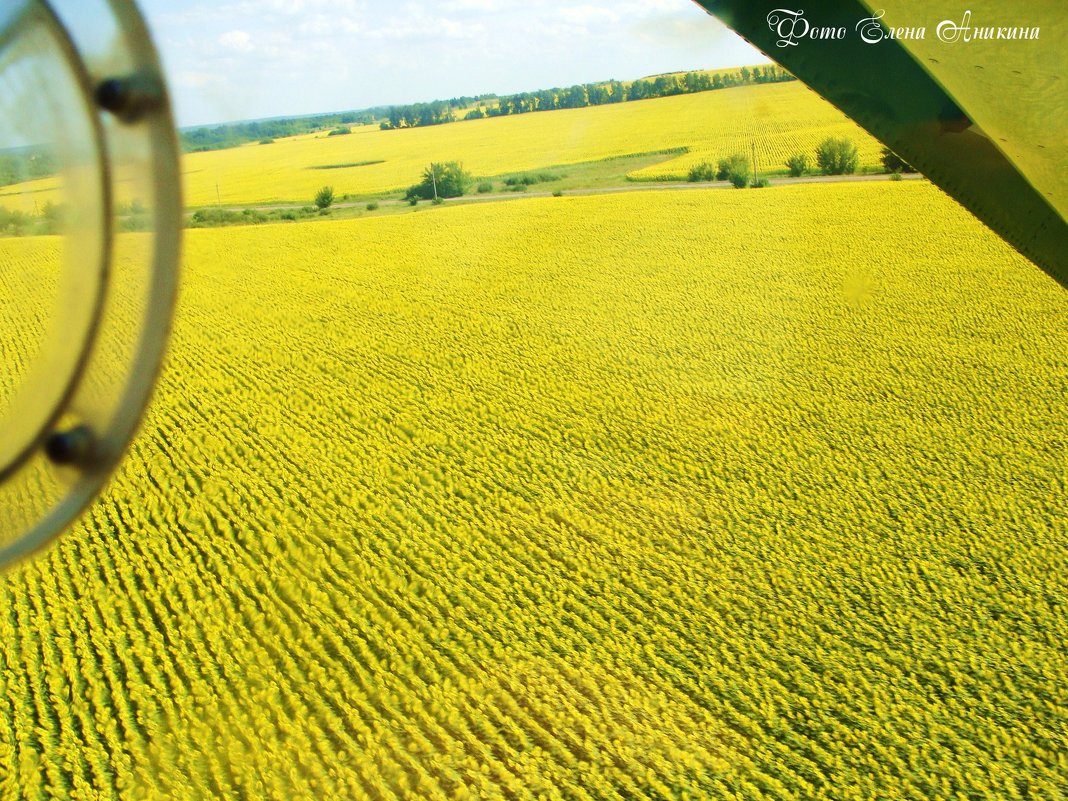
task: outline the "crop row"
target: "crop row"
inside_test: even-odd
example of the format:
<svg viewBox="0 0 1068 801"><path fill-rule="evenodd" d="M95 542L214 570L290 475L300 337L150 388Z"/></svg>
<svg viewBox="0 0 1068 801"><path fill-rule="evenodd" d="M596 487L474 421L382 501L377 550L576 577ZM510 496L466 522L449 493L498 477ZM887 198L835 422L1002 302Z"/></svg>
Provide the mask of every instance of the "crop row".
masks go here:
<svg viewBox="0 0 1068 801"><path fill-rule="evenodd" d="M184 293L168 368L143 432L107 494L55 549L0 581L0 759L7 768L0 798L555 798L580 799L1057 798L1068 770L1065 584L1064 414L1068 320L1058 288L926 184L889 184L787 187L769 194L696 192L531 200L315 226L197 231L188 236Z"/></svg>

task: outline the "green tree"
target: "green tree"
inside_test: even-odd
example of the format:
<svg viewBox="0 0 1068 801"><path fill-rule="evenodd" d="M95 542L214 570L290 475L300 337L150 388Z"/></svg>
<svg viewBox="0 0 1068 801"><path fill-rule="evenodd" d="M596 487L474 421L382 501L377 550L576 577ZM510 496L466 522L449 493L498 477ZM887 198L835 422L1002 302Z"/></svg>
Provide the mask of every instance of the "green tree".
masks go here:
<svg viewBox="0 0 1068 801"><path fill-rule="evenodd" d="M817 164L822 172L827 175L853 174L859 165L859 159L856 145L846 138L839 138L829 137L822 141L816 150L816 158Z"/></svg>
<svg viewBox="0 0 1068 801"><path fill-rule="evenodd" d="M716 180L716 169L710 162L701 162L691 167L688 174L688 181L692 182L711 181Z"/></svg>
<svg viewBox="0 0 1068 801"><path fill-rule="evenodd" d="M745 188L749 185L750 173L747 166L744 170L732 170L728 175L728 179L734 187L740 189Z"/></svg>
<svg viewBox="0 0 1068 801"><path fill-rule="evenodd" d="M426 199L458 197L464 195L472 182L472 176L463 169L462 163L453 161L443 163L439 162L430 164L424 171L421 182L410 187L406 193L406 199Z"/></svg>
<svg viewBox="0 0 1068 801"><path fill-rule="evenodd" d="M891 173L915 173L916 169L906 162L899 156L887 147L883 146L881 153L881 161L886 172Z"/></svg>
<svg viewBox="0 0 1068 801"><path fill-rule="evenodd" d="M744 154L736 153L718 161L716 173L716 180L729 180L737 187L741 181L741 186L745 186L748 182L751 169L749 160Z"/></svg>
<svg viewBox="0 0 1068 801"><path fill-rule="evenodd" d="M799 177L809 170L809 163L808 156L803 153L797 153L792 155L787 159L786 163L791 177Z"/></svg>
<svg viewBox="0 0 1068 801"><path fill-rule="evenodd" d="M317 193L314 199L315 205L321 210L328 208L334 203L334 192L332 186L323 186Z"/></svg>

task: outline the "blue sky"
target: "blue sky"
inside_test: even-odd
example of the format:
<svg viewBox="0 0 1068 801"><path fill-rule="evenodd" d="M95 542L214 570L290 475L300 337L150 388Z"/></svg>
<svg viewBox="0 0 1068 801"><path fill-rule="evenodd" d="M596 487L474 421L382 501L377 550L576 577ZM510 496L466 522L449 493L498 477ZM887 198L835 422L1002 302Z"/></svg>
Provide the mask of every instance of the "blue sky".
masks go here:
<svg viewBox="0 0 1068 801"><path fill-rule="evenodd" d="M723 67L764 62L764 57L689 0L440 0L434 3L375 0L140 0L161 52L181 125L351 109L491 92L505 93L612 78L625 79L674 70Z"/></svg>

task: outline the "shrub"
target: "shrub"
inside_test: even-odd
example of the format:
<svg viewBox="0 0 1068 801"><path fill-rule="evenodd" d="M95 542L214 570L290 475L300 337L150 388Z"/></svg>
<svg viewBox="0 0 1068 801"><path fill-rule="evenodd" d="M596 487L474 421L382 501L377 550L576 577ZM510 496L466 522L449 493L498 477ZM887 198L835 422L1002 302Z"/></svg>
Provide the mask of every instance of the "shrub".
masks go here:
<svg viewBox="0 0 1068 801"><path fill-rule="evenodd" d="M266 137L259 140L259 144L263 145L270 144L275 142L274 138Z"/></svg>
<svg viewBox="0 0 1068 801"><path fill-rule="evenodd" d="M716 179L716 170L710 162L701 162L690 168L688 175L688 181L693 182L702 182L711 181Z"/></svg>
<svg viewBox="0 0 1068 801"><path fill-rule="evenodd" d="M444 203L444 198L439 196L434 198L431 201L433 205L440 205Z"/></svg>
<svg viewBox="0 0 1068 801"><path fill-rule="evenodd" d="M128 203L116 203L114 209L114 213L119 216L143 214L147 212L147 208L141 200L134 199ZM50 203L46 203L44 212L47 217L49 209Z"/></svg>
<svg viewBox="0 0 1068 801"><path fill-rule="evenodd" d="M889 175L889 180L894 181L900 181L904 179L900 171L894 171Z"/></svg>
<svg viewBox="0 0 1068 801"><path fill-rule="evenodd" d="M379 209L379 204L376 200L371 202L367 203L365 207L367 211L375 211Z"/></svg>
<svg viewBox="0 0 1068 801"><path fill-rule="evenodd" d="M491 192L493 188L493 183L487 180L479 182L477 186L477 192L481 194L485 194Z"/></svg>
<svg viewBox="0 0 1068 801"><path fill-rule="evenodd" d="M799 177L805 174L809 169L809 163L808 156L803 153L796 153L787 159L786 163L790 177Z"/></svg>
<svg viewBox="0 0 1068 801"><path fill-rule="evenodd" d="M461 196L465 194L471 182L471 175L464 170L461 163L453 161L444 163L431 163L425 170L421 182L412 186L407 190L405 198L430 199L436 197L447 198Z"/></svg>
<svg viewBox="0 0 1068 801"><path fill-rule="evenodd" d="M906 162L899 156L891 150L884 146L881 153L881 161L885 171L888 173L915 173L916 169Z"/></svg>
<svg viewBox="0 0 1068 801"><path fill-rule="evenodd" d="M315 204L318 209L325 210L334 203L334 194L332 186L323 186L318 192L314 199Z"/></svg>
<svg viewBox="0 0 1068 801"><path fill-rule="evenodd" d="M194 212L191 219L190 227L203 227L236 223L245 221L243 214L238 212L220 208L204 208Z"/></svg>
<svg viewBox="0 0 1068 801"><path fill-rule="evenodd" d="M718 161L715 174L715 180L728 180L735 188L743 188L748 185L750 176L750 166L749 161L743 154L734 154Z"/></svg>
<svg viewBox="0 0 1068 801"><path fill-rule="evenodd" d="M563 195L563 191L561 189L557 189L552 193L554 197L560 197Z"/></svg>
<svg viewBox="0 0 1068 801"><path fill-rule="evenodd" d="M826 175L853 174L858 167L859 159L856 146L849 139L828 137L821 142L816 151L816 161L821 171Z"/></svg>
<svg viewBox="0 0 1068 801"><path fill-rule="evenodd" d="M565 176L549 172L541 172L537 173L527 173L506 177L503 182L506 186L513 187L519 186L528 187L539 183L556 181Z"/></svg>
<svg viewBox="0 0 1068 801"><path fill-rule="evenodd" d="M761 177L752 181L749 188L765 188L769 186L768 178Z"/></svg>
<svg viewBox="0 0 1068 801"><path fill-rule="evenodd" d="M18 236L23 235L30 223L29 215L19 210L9 210L0 206L0 232Z"/></svg>
<svg viewBox="0 0 1068 801"><path fill-rule="evenodd" d="M415 206L418 204L419 198L415 196L407 197L408 202L410 206Z"/></svg>
<svg viewBox="0 0 1068 801"><path fill-rule="evenodd" d="M320 216L328 216L331 214L331 210L328 208L321 208L318 212Z"/></svg>
<svg viewBox="0 0 1068 801"><path fill-rule="evenodd" d="M310 215L315 213L316 209L312 206L303 206L300 210L302 214L306 215Z"/></svg>
<svg viewBox="0 0 1068 801"><path fill-rule="evenodd" d="M741 175L744 174L747 178L750 170L749 159L742 154L735 154L718 160L715 179L720 181L727 180L731 180L732 173Z"/></svg>
<svg viewBox="0 0 1068 801"><path fill-rule="evenodd" d="M60 204L55 204L50 201L46 201L41 210L41 222L39 226L39 233L48 235L62 233L64 217L64 207ZM122 223L138 227L134 228L124 227L124 230L147 230L151 224L151 217L145 213L145 209L141 207L140 211L134 213Z"/></svg>
<svg viewBox="0 0 1068 801"><path fill-rule="evenodd" d="M147 215L134 215L119 220L119 229L124 232L128 232L145 231L150 229L152 225L152 221ZM41 233L48 234L61 233L58 227L46 221Z"/></svg>
<svg viewBox="0 0 1068 801"><path fill-rule="evenodd" d="M735 188L739 189L746 188L749 183L749 175L748 171L743 172L737 171L733 171L728 174L728 179Z"/></svg>
<svg viewBox="0 0 1068 801"><path fill-rule="evenodd" d="M347 135L352 133L351 128L344 126L340 126L328 132L328 136L330 137L342 135Z"/></svg>
<svg viewBox="0 0 1068 801"><path fill-rule="evenodd" d="M282 212L279 216L281 220L293 221L297 220L297 213L291 210L287 210Z"/></svg>

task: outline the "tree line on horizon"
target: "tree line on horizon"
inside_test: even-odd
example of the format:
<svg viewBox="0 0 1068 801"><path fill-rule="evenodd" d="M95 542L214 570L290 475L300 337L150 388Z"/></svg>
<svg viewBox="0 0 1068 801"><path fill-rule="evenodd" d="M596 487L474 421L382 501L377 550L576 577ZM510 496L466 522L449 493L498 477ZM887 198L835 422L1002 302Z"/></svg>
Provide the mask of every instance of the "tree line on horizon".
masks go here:
<svg viewBox="0 0 1068 801"><path fill-rule="evenodd" d="M0 186L6 186L52 175L57 171L58 161L52 150L42 147L24 147L22 148L11 148L4 152L0 153Z"/></svg>
<svg viewBox="0 0 1068 801"><path fill-rule="evenodd" d="M579 108L729 88L742 85L781 82L795 80L794 76L776 64L719 73L701 71L667 74L625 82L614 80L498 96L491 95L390 107L380 126L383 130L444 124L455 121L454 111L478 103L463 116L464 120L573 108Z"/></svg>
<svg viewBox="0 0 1068 801"><path fill-rule="evenodd" d="M714 90L749 84L771 83L795 80L794 76L780 67L771 64L709 74L702 71L661 75L628 82L614 80L507 95L486 94L404 105L380 106L358 111L238 122L185 128L178 132L183 153L224 149L258 141L268 145L275 139L330 129L340 131L349 125L379 124L383 129L430 126L456 121L458 110L469 109L462 119L473 119L569 108L576 108Z"/></svg>
<svg viewBox="0 0 1068 801"><path fill-rule="evenodd" d="M373 124L388 108L383 107L359 112L334 113L301 117L292 117L221 124L213 126L200 126L179 130L179 138L182 152L199 152L236 147L246 143L259 141L266 144L274 139L315 132L324 129L350 125Z"/></svg>

